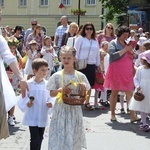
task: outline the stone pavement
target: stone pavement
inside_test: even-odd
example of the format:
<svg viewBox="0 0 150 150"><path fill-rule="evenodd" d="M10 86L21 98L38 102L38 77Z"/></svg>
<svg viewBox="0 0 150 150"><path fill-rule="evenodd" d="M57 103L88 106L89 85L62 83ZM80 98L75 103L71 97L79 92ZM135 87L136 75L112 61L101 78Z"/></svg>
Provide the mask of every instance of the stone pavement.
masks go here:
<svg viewBox="0 0 150 150"><path fill-rule="evenodd" d="M150 132L145 132L139 131L138 127L138 123L131 124L129 120L129 115L126 114L122 115L120 113L120 105L118 102L116 111L117 115L116 114L118 122L111 122L110 119L110 113L109 109L105 109L102 107L98 110L91 111L83 109L85 132L86 132L87 146L87 150L150 150ZM28 127L22 126L21 123L23 113L16 107L15 114L17 122L17 123L14 127L10 127L10 137L4 140L4 139L0 141L0 150L29 150L29 134ZM47 150L48 142L48 131L49 127L47 127L45 132L41 150ZM93 95L91 98L91 102L93 102ZM150 121L147 122L150 124Z"/></svg>

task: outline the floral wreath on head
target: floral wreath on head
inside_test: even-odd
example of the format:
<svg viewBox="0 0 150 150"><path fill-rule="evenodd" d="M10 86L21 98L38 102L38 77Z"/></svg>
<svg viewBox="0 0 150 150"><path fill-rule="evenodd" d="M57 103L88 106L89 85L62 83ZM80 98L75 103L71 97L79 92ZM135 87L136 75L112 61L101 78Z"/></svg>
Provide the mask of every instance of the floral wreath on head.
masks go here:
<svg viewBox="0 0 150 150"><path fill-rule="evenodd" d="M17 47L19 45L19 41L15 38L9 38L8 41L8 46L12 46L12 45Z"/></svg>

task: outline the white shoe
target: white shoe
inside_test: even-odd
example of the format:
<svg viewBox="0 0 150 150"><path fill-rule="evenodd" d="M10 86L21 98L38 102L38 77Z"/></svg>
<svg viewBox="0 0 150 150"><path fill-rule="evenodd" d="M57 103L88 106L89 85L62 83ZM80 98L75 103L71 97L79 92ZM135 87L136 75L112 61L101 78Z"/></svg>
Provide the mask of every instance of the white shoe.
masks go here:
<svg viewBox="0 0 150 150"><path fill-rule="evenodd" d="M14 126L15 124L15 120L14 122L13 116L11 117L9 117L8 122L10 126Z"/></svg>

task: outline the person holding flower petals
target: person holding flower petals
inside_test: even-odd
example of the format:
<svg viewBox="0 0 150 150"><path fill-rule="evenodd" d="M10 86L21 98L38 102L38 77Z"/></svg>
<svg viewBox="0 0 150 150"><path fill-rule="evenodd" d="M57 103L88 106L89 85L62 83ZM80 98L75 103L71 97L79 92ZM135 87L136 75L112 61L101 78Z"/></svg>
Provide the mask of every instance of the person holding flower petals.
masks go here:
<svg viewBox="0 0 150 150"><path fill-rule="evenodd" d="M57 96L57 99L55 103L51 121L50 125L49 138L48 149L51 150L81 150L82 148L86 148L86 144L85 135L83 127L83 121L82 116L83 118L82 110L80 105L69 105L64 103L62 96L63 96L63 92L68 93L67 95L77 92L76 84L79 84L88 90L90 89L90 85L85 75L80 72L75 70L74 67L74 63L76 59L75 57L76 55L76 51L73 47L69 47L65 46L61 48L60 53L60 58L62 63L64 67L64 69L53 74L50 78L47 85L47 89L50 91L50 95L53 97Z"/></svg>

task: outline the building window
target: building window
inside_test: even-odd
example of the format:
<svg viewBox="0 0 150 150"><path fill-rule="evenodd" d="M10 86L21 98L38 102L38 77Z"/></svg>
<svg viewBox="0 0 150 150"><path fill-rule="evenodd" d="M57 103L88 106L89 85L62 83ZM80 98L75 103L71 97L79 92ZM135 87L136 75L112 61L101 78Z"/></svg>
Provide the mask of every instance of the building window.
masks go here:
<svg viewBox="0 0 150 150"><path fill-rule="evenodd" d="M4 7L4 0L0 0L0 6L3 7Z"/></svg>
<svg viewBox="0 0 150 150"><path fill-rule="evenodd" d="M40 6L47 6L48 4L48 0L40 0Z"/></svg>
<svg viewBox="0 0 150 150"><path fill-rule="evenodd" d="M27 0L19 0L19 6L27 6Z"/></svg>
<svg viewBox="0 0 150 150"><path fill-rule="evenodd" d="M96 0L86 0L86 5L96 5Z"/></svg>
<svg viewBox="0 0 150 150"><path fill-rule="evenodd" d="M71 5L70 1L72 0L62 0L62 4L65 5Z"/></svg>

